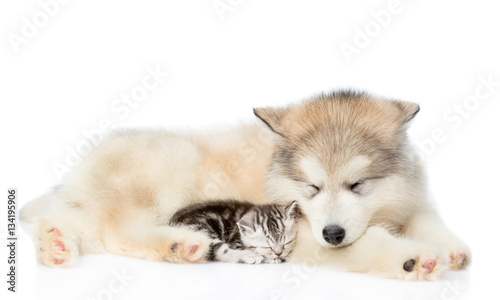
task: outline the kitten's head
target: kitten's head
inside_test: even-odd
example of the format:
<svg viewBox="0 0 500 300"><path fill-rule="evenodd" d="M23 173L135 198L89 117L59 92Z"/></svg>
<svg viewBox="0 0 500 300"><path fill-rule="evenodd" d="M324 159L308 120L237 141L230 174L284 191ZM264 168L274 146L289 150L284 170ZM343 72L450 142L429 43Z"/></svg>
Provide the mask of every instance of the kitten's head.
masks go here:
<svg viewBox="0 0 500 300"><path fill-rule="evenodd" d="M281 261L286 261L294 246L297 230L296 222L299 214L299 209L298 202L295 201L288 206L282 205L266 205L256 206L246 213L237 223L244 246L267 258L274 259L281 259Z"/></svg>

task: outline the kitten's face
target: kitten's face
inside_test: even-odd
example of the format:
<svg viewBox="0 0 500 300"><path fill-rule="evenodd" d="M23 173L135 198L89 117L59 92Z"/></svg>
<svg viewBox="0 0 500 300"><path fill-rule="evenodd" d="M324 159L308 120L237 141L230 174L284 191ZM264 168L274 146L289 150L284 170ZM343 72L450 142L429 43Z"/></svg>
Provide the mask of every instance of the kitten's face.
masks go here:
<svg viewBox="0 0 500 300"><path fill-rule="evenodd" d="M294 246L296 237L297 229L296 222L298 211L298 203L294 202L288 206L273 206L268 209L258 210L260 209L253 209L243 216L238 223L242 241L245 247L269 259L280 259L282 262L287 260Z"/></svg>

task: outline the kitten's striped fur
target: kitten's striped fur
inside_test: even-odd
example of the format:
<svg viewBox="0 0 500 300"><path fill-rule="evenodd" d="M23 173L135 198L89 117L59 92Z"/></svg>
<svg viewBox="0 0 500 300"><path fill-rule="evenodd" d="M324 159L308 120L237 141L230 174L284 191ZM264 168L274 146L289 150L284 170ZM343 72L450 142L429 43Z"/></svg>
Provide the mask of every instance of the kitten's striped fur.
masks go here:
<svg viewBox="0 0 500 300"><path fill-rule="evenodd" d="M296 232L296 219L299 212L298 203L294 202L288 206L280 205L256 205L246 202L230 200L220 200L196 204L181 209L174 214L170 221L171 225L186 225L194 230L206 232L212 241L207 256L207 260L237 263L279 263L287 260L295 242Z"/></svg>

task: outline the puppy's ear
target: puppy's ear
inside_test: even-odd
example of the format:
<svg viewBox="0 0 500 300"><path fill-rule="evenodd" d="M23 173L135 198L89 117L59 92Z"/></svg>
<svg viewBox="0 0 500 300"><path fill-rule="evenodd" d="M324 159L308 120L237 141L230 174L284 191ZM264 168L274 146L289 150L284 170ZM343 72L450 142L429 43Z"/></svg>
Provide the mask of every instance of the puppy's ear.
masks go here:
<svg viewBox="0 0 500 300"><path fill-rule="evenodd" d="M261 120L274 132L282 136L283 136L284 131L282 127L283 122L287 111L283 108L275 108L268 107L264 108L254 108L253 111L256 116Z"/></svg>
<svg viewBox="0 0 500 300"><path fill-rule="evenodd" d="M402 125L408 122L413 119L420 110L420 106L417 104L412 102L400 101L393 101L393 102L398 109L399 111L398 119L399 119Z"/></svg>

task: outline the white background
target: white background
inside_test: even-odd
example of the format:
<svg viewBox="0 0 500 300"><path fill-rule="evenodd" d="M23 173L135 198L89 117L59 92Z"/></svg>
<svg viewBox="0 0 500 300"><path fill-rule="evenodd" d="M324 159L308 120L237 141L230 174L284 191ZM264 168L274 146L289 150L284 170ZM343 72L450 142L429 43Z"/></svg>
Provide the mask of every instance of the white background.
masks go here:
<svg viewBox="0 0 500 300"><path fill-rule="evenodd" d="M84 132L95 132L101 122L110 122L117 127L207 128L214 124L233 124L252 117L252 107L287 104L321 92L344 87L364 89L380 95L418 102L422 109L413 123L411 134L416 143L425 144L429 178L438 208L448 225L471 245L474 259L470 270L449 273L439 282L419 283L377 279L370 276L323 270L313 263L309 266L273 265L252 266L213 264L191 266L155 263L108 255L84 256L74 268L65 271L36 265L33 244L23 231L19 230L18 271L18 293L6 293L6 275L1 276L1 292L10 299L179 299L183 298L256 299L318 299L482 299L498 297L499 211L499 89L498 83L483 100L474 99L476 91L486 92L480 80L500 81L499 9L488 1L259 1L255 0L153 1L76 1L50 6L51 16L47 17L40 5L43 1L3 1L0 6L1 189L5 200L10 186L18 189L18 207L23 205L60 181L54 166L66 164L69 154L89 141ZM120 102L120 95L139 91L148 68L157 68L169 74L132 109ZM2 204L0 213L2 242L6 235L6 204ZM7 248L2 246L0 252L1 274L7 273ZM358 51L347 58L341 47L347 44L354 46L357 39ZM231 10L219 14L213 4L230 5ZM116 280L116 272L125 272L128 279L122 282ZM458 105L464 105L466 112L460 116Z"/></svg>

